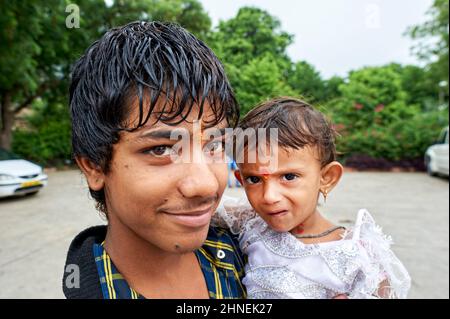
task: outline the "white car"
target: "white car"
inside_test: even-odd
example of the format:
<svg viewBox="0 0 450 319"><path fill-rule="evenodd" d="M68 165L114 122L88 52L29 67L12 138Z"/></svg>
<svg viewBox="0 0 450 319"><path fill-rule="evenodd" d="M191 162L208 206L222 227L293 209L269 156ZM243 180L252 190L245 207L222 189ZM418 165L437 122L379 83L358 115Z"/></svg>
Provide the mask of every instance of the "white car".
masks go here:
<svg viewBox="0 0 450 319"><path fill-rule="evenodd" d="M428 173L433 176L441 174L444 175L449 176L449 127L447 126L442 132L437 143L429 147L428 148L425 154L425 163Z"/></svg>
<svg viewBox="0 0 450 319"><path fill-rule="evenodd" d="M0 148L0 197L4 197L25 194L36 194L41 189L47 185L48 178L40 166L25 160L14 154Z"/></svg>

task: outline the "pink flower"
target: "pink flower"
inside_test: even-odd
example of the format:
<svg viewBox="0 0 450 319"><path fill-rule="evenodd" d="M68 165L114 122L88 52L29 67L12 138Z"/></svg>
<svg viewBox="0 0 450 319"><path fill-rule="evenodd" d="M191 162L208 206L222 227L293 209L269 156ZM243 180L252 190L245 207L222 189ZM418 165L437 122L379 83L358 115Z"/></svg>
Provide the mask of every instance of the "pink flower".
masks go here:
<svg viewBox="0 0 450 319"><path fill-rule="evenodd" d="M339 124L333 124L333 129L339 132L345 129L346 127L346 125L341 123L337 123Z"/></svg>
<svg viewBox="0 0 450 319"><path fill-rule="evenodd" d="M376 106L374 110L376 113L381 112L384 108L385 106L382 104L380 104Z"/></svg>
<svg viewBox="0 0 450 319"><path fill-rule="evenodd" d="M354 107L356 110L360 110L363 109L364 106L362 104L358 103L357 102L354 106Z"/></svg>

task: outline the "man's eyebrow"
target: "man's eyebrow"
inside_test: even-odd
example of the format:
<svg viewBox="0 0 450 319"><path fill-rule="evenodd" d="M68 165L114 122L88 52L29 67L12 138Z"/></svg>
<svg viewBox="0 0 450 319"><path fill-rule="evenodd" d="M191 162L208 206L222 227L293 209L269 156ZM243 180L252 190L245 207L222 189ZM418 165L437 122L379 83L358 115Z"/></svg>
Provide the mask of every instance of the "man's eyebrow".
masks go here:
<svg viewBox="0 0 450 319"><path fill-rule="evenodd" d="M223 128L219 129L215 128L208 128L203 131L204 132L205 136L206 135L209 135L208 137L215 135L212 133L219 132L219 134L217 135L223 136L227 133L232 133L232 129L228 128ZM206 134L205 133L209 133L207 134Z"/></svg>
<svg viewBox="0 0 450 319"><path fill-rule="evenodd" d="M187 133L187 131L183 129L175 129L173 130L160 130L148 131L143 133L137 137L138 140L150 138L157 139L169 139L172 137L171 136L179 138Z"/></svg>
<svg viewBox="0 0 450 319"><path fill-rule="evenodd" d="M181 129L177 128L179 129L167 130L158 130L148 131L143 133L137 137L138 140L150 138L157 139L170 139L172 135L178 139L186 134L192 134L186 129ZM219 132L221 136L225 135L227 129L225 128L221 128L223 129L217 129ZM206 129L206 133L213 135L214 129Z"/></svg>

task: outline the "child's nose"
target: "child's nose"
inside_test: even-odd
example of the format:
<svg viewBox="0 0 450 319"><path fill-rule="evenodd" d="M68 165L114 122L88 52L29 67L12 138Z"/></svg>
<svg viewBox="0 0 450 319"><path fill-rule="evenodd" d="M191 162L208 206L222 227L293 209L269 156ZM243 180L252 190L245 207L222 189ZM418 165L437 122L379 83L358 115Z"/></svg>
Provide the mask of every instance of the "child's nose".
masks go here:
<svg viewBox="0 0 450 319"><path fill-rule="evenodd" d="M281 195L277 186L274 182L269 181L265 181L264 189L263 198L266 204L273 204L279 202L281 199Z"/></svg>

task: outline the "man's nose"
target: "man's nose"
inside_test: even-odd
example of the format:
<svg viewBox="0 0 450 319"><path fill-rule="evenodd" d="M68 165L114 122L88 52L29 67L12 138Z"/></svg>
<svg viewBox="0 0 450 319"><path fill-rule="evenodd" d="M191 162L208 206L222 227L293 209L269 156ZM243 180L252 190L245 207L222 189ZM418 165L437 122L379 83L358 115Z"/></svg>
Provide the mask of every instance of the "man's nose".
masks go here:
<svg viewBox="0 0 450 319"><path fill-rule="evenodd" d="M277 186L275 182L273 181L267 181L264 183L263 190L263 199L265 203L269 205L274 204L280 201L281 199L281 195Z"/></svg>
<svg viewBox="0 0 450 319"><path fill-rule="evenodd" d="M187 198L200 197L205 197L214 196L218 193L219 185L217 177L211 169L207 163L182 163L183 177L179 182L178 185L179 190L183 196Z"/></svg>

